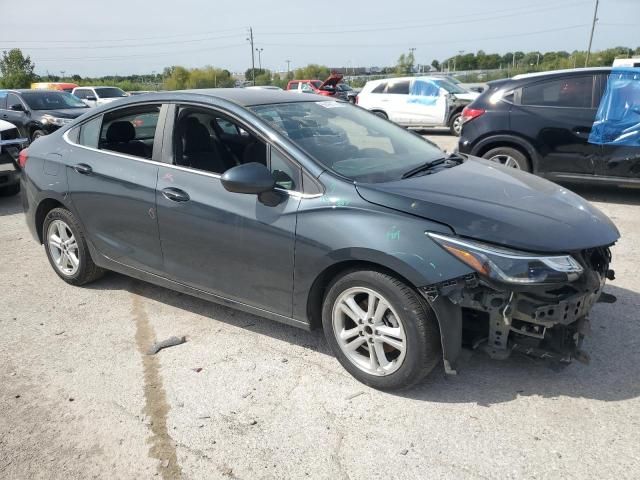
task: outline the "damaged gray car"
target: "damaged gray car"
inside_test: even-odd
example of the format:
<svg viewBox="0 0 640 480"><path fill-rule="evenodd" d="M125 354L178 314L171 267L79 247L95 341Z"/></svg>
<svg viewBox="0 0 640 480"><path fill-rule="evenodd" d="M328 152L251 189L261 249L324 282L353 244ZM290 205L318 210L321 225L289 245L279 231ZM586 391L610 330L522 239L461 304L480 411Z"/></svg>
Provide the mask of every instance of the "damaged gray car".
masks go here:
<svg viewBox="0 0 640 480"><path fill-rule="evenodd" d="M528 173L462 154L447 155L430 142L360 108L332 99L273 91L220 89L151 94L129 98L97 109L36 142L20 155L22 198L30 231L43 248L55 272L65 281L77 286L96 280L107 269L305 329L323 328L329 345L342 365L358 380L378 389L403 389L420 381L443 359L446 372L454 374L461 347L483 348L491 357L503 359L514 351L560 363L588 357L581 349L590 310L599 299L608 299L603 289L606 279L613 279L610 248L619 238L618 230L606 216L574 193Z"/></svg>

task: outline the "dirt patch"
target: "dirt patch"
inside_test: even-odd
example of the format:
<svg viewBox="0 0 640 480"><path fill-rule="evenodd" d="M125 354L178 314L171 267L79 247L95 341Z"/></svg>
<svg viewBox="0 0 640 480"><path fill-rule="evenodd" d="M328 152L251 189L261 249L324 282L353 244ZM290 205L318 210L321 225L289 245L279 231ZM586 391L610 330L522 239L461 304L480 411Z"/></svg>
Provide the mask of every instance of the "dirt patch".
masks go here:
<svg viewBox="0 0 640 480"><path fill-rule="evenodd" d="M144 413L150 418L150 429L152 434L148 441L150 445L149 456L159 461L158 471L164 480L175 480L181 478L181 468L178 464L175 443L168 433L167 426L167 416L169 408L162 382L160 371L159 357L146 354L150 347L155 341L155 335L142 301L141 297L135 293L136 287L132 288L132 312L136 327L136 344L143 361L144 381L144 392L145 402Z"/></svg>

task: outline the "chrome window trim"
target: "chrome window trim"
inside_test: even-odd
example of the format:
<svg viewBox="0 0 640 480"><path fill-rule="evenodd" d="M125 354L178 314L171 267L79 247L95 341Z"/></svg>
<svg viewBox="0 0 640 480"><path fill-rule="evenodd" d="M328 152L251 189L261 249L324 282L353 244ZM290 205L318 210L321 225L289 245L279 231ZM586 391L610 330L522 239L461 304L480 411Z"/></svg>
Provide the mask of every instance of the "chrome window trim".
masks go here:
<svg viewBox="0 0 640 480"><path fill-rule="evenodd" d="M171 164L159 161L150 160L107 150L102 150L74 143L68 138L68 134L73 129L69 129L63 134L63 138L69 145L91 151L126 159L138 161L143 163L152 164L158 166L163 166L177 170L217 179L221 179L221 175L181 166ZM306 194L302 192L287 190L279 187L275 187L274 190L286 194L291 197L305 199L317 198L321 197L324 193L312 194Z"/></svg>

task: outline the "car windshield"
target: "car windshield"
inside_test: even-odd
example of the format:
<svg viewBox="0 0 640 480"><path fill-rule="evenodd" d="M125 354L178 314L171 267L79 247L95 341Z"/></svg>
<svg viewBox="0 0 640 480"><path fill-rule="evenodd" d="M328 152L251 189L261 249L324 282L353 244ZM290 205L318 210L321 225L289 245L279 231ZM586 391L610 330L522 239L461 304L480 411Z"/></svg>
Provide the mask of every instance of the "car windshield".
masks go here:
<svg viewBox="0 0 640 480"><path fill-rule="evenodd" d="M444 88L448 93L455 94L463 94L468 92L466 90L451 82L447 80L436 80L435 82L442 88Z"/></svg>
<svg viewBox="0 0 640 480"><path fill-rule="evenodd" d="M31 110L48 110L61 109L88 108L83 102L73 95L67 92L51 91L30 91L21 93L23 98Z"/></svg>
<svg viewBox="0 0 640 480"><path fill-rule="evenodd" d="M417 135L406 130L363 109L343 102L327 101L262 105L251 107L256 114L329 169L340 175L356 181L368 183L377 183L399 180L407 172L419 166L444 157L444 153L434 145Z"/></svg>
<svg viewBox="0 0 640 480"><path fill-rule="evenodd" d="M115 87L103 87L99 88L95 88L95 91L99 98L114 98L125 97L128 95L124 91L119 88Z"/></svg>

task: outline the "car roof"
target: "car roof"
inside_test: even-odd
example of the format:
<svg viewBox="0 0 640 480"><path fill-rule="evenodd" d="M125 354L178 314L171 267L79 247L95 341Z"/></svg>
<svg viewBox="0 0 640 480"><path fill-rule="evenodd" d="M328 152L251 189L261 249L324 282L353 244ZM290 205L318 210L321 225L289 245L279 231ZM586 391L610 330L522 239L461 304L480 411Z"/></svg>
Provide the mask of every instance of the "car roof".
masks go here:
<svg viewBox="0 0 640 480"><path fill-rule="evenodd" d="M327 97L321 97L313 95L308 95L302 96L299 94L281 90L263 89L229 88L216 88L212 89L199 89L178 91L175 93L184 93L202 95L218 98L232 102L242 106L250 106L283 103L323 101L328 101ZM333 99L328 100L333 102Z"/></svg>
<svg viewBox="0 0 640 480"><path fill-rule="evenodd" d="M590 67L586 68L565 69L531 73L521 74L512 77L512 80L517 80L541 77L550 76L554 76L570 74L589 73L608 72L612 70L612 67Z"/></svg>

